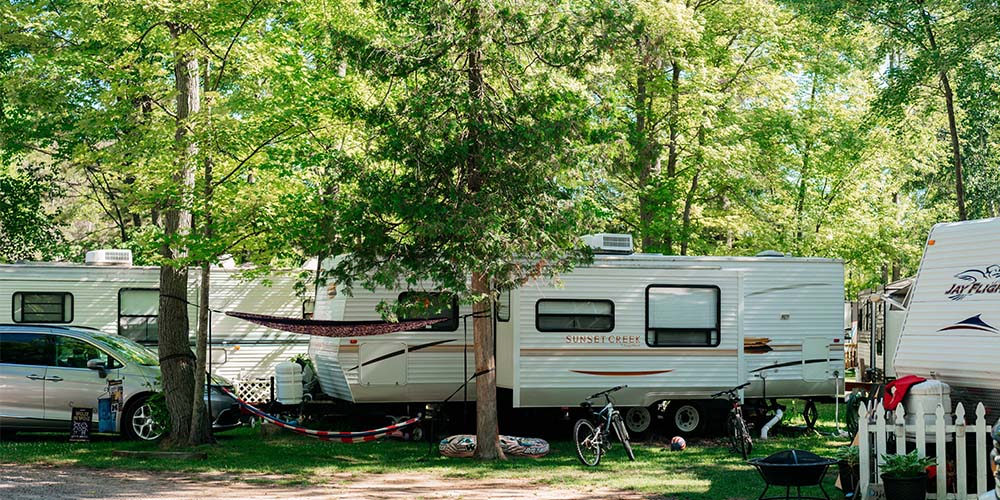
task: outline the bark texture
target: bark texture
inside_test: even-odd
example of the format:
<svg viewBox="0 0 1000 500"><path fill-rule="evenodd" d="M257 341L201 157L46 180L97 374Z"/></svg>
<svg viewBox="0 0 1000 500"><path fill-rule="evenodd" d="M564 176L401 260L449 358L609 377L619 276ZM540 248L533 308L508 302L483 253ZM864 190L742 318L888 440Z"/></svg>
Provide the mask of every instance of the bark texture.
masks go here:
<svg viewBox="0 0 1000 500"><path fill-rule="evenodd" d="M194 390L195 357L189 346L189 331L187 295L188 272L186 266L172 264L172 260L184 257L185 251L179 240L191 227L191 214L182 208L185 192L190 192L194 183L192 161L198 150L189 136L188 118L200 109L200 91L197 60L189 53L181 51L175 54L174 70L177 108L174 139L176 166L173 178L176 187L163 214L164 226L164 242L159 252L166 261L160 268L159 351L161 367L162 386L171 422L168 445L184 445L189 441ZM171 36L176 40L184 34L187 28L172 22L169 26Z"/></svg>

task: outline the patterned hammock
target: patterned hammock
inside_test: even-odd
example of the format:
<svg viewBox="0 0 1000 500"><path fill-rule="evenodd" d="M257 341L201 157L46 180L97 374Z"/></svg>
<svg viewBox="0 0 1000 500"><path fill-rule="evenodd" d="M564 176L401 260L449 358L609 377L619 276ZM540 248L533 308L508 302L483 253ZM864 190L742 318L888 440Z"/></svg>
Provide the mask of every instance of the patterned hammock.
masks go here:
<svg viewBox="0 0 1000 500"><path fill-rule="evenodd" d="M373 441L383 437L387 434L404 428L417 423L422 417L411 418L405 421L382 428L364 431L352 432L321 431L300 427L281 420L252 406L240 399L226 388L222 386L222 390L233 398L244 408L251 413L277 426L299 434L325 441L338 441L342 443L355 443Z"/></svg>
<svg viewBox="0 0 1000 500"><path fill-rule="evenodd" d="M312 320L264 315L240 312L228 311L226 315L259 324L270 328L294 333L330 337L355 337L379 335L403 331L419 330L436 323L446 320L448 318L438 318L402 321L394 323L383 321L344 321Z"/></svg>

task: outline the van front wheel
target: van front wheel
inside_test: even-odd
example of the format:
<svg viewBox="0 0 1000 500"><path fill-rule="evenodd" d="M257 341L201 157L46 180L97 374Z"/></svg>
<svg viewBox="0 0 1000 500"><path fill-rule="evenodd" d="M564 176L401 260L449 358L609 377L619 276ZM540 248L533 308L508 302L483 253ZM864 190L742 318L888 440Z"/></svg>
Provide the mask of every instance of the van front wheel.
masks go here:
<svg viewBox="0 0 1000 500"><path fill-rule="evenodd" d="M152 409L148 401L148 397L143 396L129 403L121 417L121 424L122 432L128 439L133 440L153 441L159 439L164 433L163 427L154 420Z"/></svg>

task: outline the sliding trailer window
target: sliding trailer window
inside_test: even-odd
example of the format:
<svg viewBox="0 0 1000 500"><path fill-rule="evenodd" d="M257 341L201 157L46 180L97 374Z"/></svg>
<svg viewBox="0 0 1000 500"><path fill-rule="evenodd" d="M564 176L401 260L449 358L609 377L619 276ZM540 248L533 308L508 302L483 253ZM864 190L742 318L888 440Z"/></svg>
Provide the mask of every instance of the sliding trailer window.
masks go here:
<svg viewBox="0 0 1000 500"><path fill-rule="evenodd" d="M17 323L71 323L73 319L73 295L65 292L14 292L13 297L13 321Z"/></svg>
<svg viewBox="0 0 1000 500"><path fill-rule="evenodd" d="M704 285L649 285L646 290L646 343L651 347L714 347L720 344L720 290L718 286Z"/></svg>
<svg viewBox="0 0 1000 500"><path fill-rule="evenodd" d="M158 345L158 337L159 289L124 288L119 290L118 303L118 334L144 345Z"/></svg>
<svg viewBox="0 0 1000 500"><path fill-rule="evenodd" d="M611 332L614 328L614 303L609 300L548 299L541 299L536 302L536 330L543 332Z"/></svg>
<svg viewBox="0 0 1000 500"><path fill-rule="evenodd" d="M413 320L445 318L445 321L429 325L423 329L434 331L457 331L459 320L459 309L457 296L440 292L418 292L410 291L399 294L397 303L405 309L399 315L400 321Z"/></svg>

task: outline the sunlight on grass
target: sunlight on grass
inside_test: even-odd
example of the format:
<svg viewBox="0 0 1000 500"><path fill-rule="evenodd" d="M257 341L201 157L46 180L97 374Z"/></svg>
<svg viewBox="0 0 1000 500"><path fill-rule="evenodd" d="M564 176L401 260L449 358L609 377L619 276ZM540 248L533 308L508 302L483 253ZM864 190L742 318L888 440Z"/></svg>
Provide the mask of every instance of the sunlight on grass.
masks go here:
<svg viewBox="0 0 1000 500"><path fill-rule="evenodd" d="M221 476L254 483L292 486L312 484L344 484L361 475L417 472L423 475L466 480L511 479L533 484L587 491L606 488L685 499L749 499L758 497L763 485L755 470L728 450L723 440L715 438L692 438L686 451L672 452L665 441L635 444L637 462L628 461L620 445L613 446L595 469L582 466L575 457L574 445L566 441L552 441L550 456L538 459L514 458L500 463L439 457L436 447L425 442L382 441L354 444L328 443L288 434L262 438L254 429L238 429L219 436L219 445L198 448L208 453L208 459L194 462L111 458L111 450L157 450L157 444L124 441L103 436L88 444L69 444L61 434L16 436L15 440L0 442L0 461L7 463L46 464L64 466L74 465L105 469L166 471L190 474L194 478L217 479ZM779 435L765 442L757 442L753 455L759 457L790 448L809 450L828 457L847 441L831 436L834 429L832 405L820 405L819 434ZM824 483L828 491L833 491L833 478L831 474Z"/></svg>

